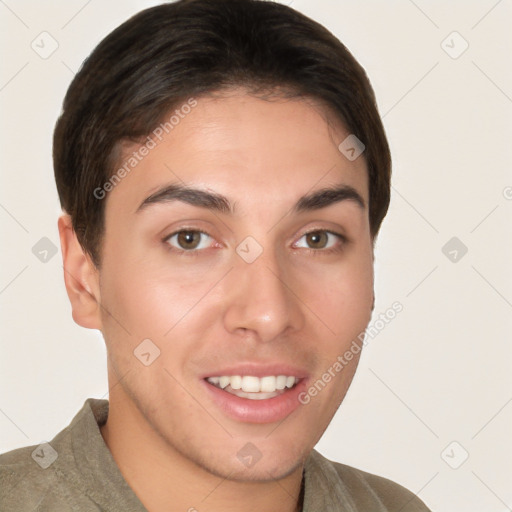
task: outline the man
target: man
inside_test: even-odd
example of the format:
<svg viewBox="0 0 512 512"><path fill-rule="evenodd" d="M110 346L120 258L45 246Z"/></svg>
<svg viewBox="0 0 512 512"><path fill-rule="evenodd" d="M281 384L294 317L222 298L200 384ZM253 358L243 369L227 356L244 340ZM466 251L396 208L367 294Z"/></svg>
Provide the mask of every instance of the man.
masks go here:
<svg viewBox="0 0 512 512"><path fill-rule="evenodd" d="M344 398L357 367L365 332L373 307L373 247L389 203L390 154L371 87L364 72L345 47L324 28L289 7L259 0L183 0L145 10L119 27L94 50L70 85L54 135L54 167L63 213L59 220L65 283L77 324L102 331L108 352L109 401L88 399L71 424L47 444L14 450L0 457L0 510L218 511L222 510L311 511L428 511L418 497L389 480L325 459L314 448Z"/></svg>

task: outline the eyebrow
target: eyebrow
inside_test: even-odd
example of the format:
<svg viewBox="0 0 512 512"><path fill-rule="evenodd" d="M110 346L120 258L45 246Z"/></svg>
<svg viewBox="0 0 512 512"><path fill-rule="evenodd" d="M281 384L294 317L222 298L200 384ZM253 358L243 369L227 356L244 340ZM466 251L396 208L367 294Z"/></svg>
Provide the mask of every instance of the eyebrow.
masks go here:
<svg viewBox="0 0 512 512"><path fill-rule="evenodd" d="M344 201L351 201L356 203L361 209L365 209L365 202L361 195L352 187L348 185L340 185L334 187L324 188L301 197L297 202L294 207L295 212L299 212L316 210L324 208L336 203Z"/></svg>
<svg viewBox="0 0 512 512"><path fill-rule="evenodd" d="M218 193L208 191L180 184L173 184L163 187L146 198L139 206L136 211L136 214L152 205L176 201L180 201L192 205L223 213L228 213L233 214L235 211L234 205L230 202L228 198ZM297 213L318 210L343 201L348 201L355 202L361 209L365 209L365 202L361 195L352 187L348 185L340 185L336 186L324 188L305 195L299 198L291 210Z"/></svg>

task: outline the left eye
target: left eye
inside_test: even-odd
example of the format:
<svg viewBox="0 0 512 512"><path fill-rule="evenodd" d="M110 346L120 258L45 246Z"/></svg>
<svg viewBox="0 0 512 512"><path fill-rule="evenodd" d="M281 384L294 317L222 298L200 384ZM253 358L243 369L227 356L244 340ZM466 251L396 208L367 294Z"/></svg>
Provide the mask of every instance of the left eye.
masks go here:
<svg viewBox="0 0 512 512"><path fill-rule="evenodd" d="M319 230L315 231L312 231L303 235L295 245L297 247L312 249L329 249L333 247L342 240L342 236L332 232L324 230Z"/></svg>
<svg viewBox="0 0 512 512"><path fill-rule="evenodd" d="M170 235L166 240L166 242L177 249L188 251L207 248L211 243L212 238L206 233L196 230L183 230Z"/></svg>

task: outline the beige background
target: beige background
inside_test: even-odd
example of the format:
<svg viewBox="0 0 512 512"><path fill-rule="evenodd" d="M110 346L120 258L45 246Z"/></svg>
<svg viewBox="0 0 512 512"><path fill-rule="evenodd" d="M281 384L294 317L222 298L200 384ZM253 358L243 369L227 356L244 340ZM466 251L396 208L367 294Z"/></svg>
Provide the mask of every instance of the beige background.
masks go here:
<svg viewBox="0 0 512 512"><path fill-rule="evenodd" d="M397 480L415 492L435 511L497 512L512 508L512 442L512 379L511 375L512 345L512 222L512 71L511 0L451 1L402 0L380 1L292 0L291 5L327 26L343 41L367 70L375 89L394 157L392 205L377 245L375 318L398 300L405 309L368 344L350 393L317 448L327 457ZM58 246L57 218L59 209L51 162L51 134L67 86L80 65L101 38L138 10L159 3L148 1L4 1L0 2L0 35L3 48L0 79L1 149L0 223L3 235L0 274L1 332L0 379L0 452L50 439L66 425L88 397L107 398L105 351L100 334L74 325L63 283L60 253L42 263L31 250L44 236ZM45 30L59 43L56 51L44 60L30 46ZM456 246L441 249L454 236L469 249L464 256Z"/></svg>

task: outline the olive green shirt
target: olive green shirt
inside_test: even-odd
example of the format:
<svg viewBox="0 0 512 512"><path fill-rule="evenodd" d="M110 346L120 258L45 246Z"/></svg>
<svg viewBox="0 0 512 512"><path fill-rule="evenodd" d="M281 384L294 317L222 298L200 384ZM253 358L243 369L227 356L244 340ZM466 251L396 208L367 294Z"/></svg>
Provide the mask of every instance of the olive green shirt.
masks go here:
<svg viewBox="0 0 512 512"><path fill-rule="evenodd" d="M102 437L99 427L107 421L109 401L89 398L70 424L48 443L17 449L0 455L0 512L55 512L74 511L145 512L145 508L123 477ZM421 500L408 490L389 480L345 465L329 461L313 449L306 462L303 478L303 512L430 512Z"/></svg>

